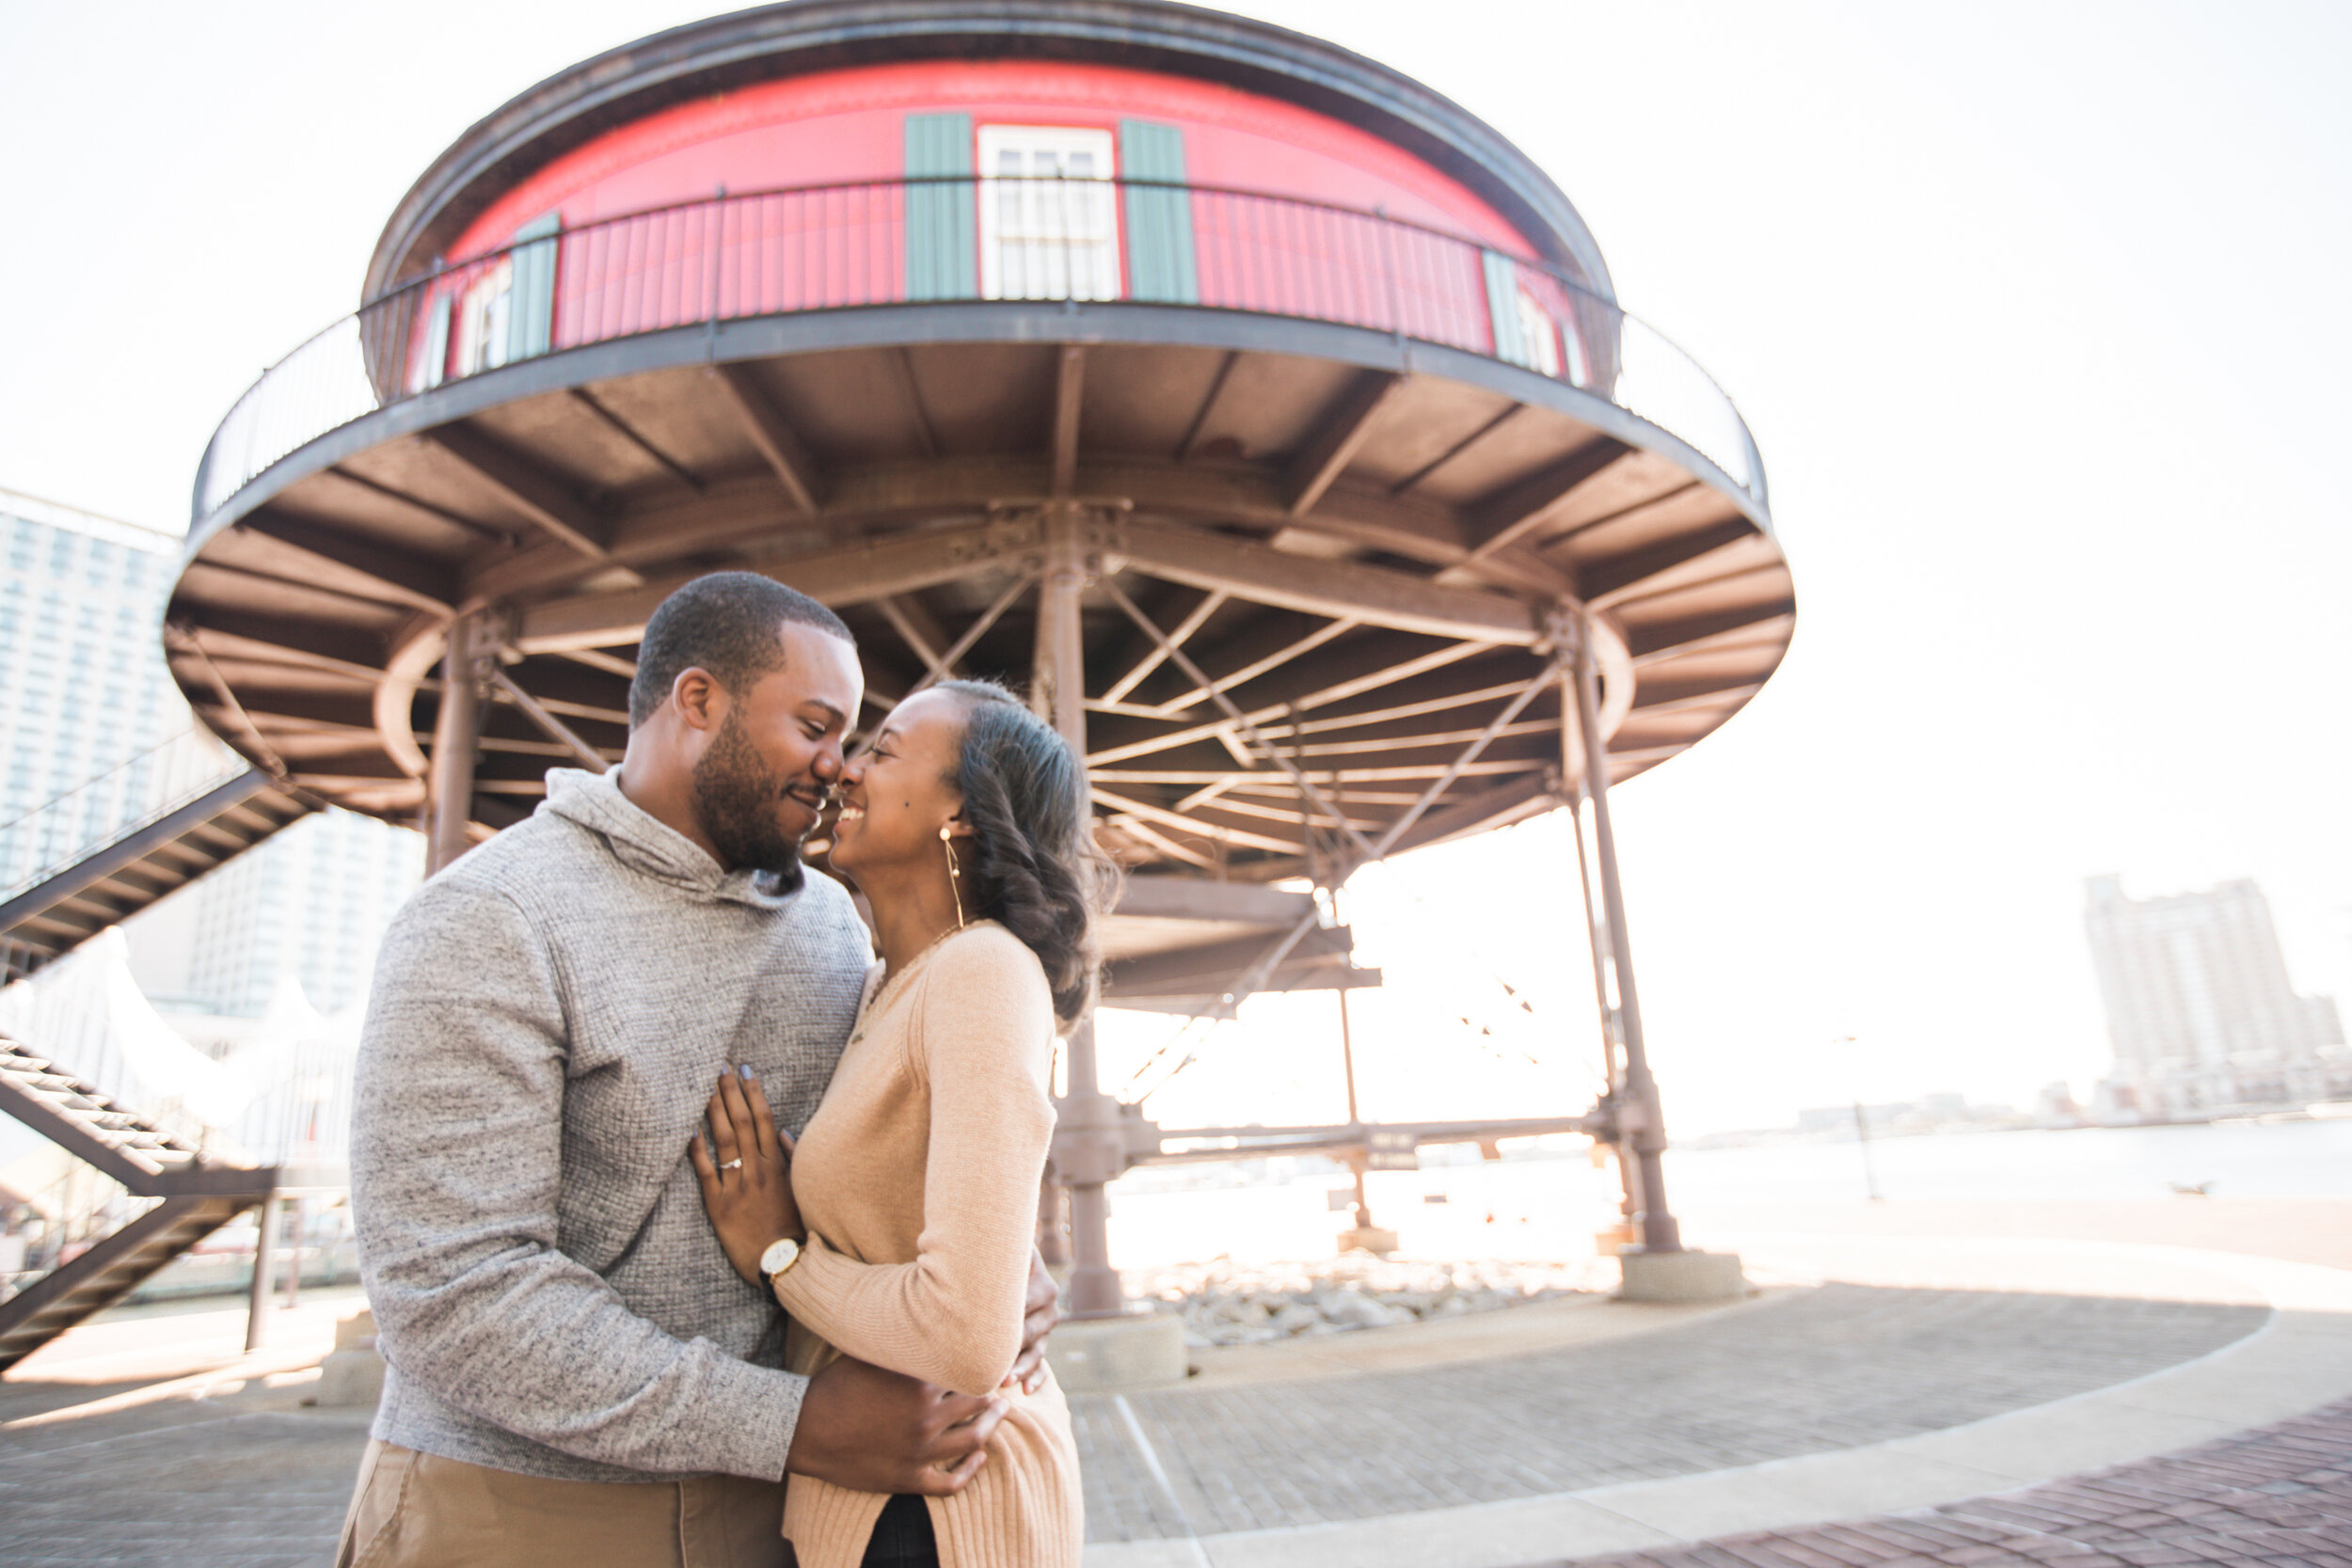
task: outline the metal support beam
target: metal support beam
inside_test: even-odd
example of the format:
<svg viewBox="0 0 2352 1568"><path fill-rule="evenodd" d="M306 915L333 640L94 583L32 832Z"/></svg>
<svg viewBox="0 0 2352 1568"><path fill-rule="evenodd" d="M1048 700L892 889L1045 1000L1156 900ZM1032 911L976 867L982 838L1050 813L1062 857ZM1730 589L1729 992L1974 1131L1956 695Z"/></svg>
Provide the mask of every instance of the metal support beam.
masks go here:
<svg viewBox="0 0 2352 1568"><path fill-rule="evenodd" d="M1624 1089L1618 1108L1621 1159L1629 1148L1639 1174L1640 1238L1645 1250L1661 1253L1681 1251L1678 1225L1669 1210L1662 1177L1661 1156L1666 1145L1658 1087L1648 1065L1630 954L1626 913L1608 800L1609 768L1606 736L1601 733L1590 617L1580 611L1572 674L1579 733L1585 760L1582 775L1592 805L1595 845L1609 942L1608 957L1624 1053Z"/></svg>
<svg viewBox="0 0 2352 1568"><path fill-rule="evenodd" d="M598 751L559 719L500 667L493 663L489 667L491 681L500 692L545 733L567 748L585 767L597 773L606 772L611 765Z"/></svg>
<svg viewBox="0 0 2352 1568"><path fill-rule="evenodd" d="M469 849L477 747L487 667L495 661L495 647L485 650L480 617L468 616L452 625L443 663L442 689L428 777L428 876L437 873Z"/></svg>
<svg viewBox="0 0 2352 1568"><path fill-rule="evenodd" d="M1115 585L1106 580L1100 586L1146 635L1157 641L1166 655L1216 704L1244 742L1288 773L1303 796L1329 816L1372 859L1370 843L1350 824L1343 812L1331 805L1317 787L1289 756L1273 746L1246 714L1227 695L1221 684L1210 676Z"/></svg>
<svg viewBox="0 0 2352 1568"><path fill-rule="evenodd" d="M247 1354L261 1348L266 1339L271 1306L272 1265L278 1246L279 1200L274 1191L262 1198L257 1215L256 1253L249 1287L248 1318L245 1348Z"/></svg>
<svg viewBox="0 0 2352 1568"><path fill-rule="evenodd" d="M1464 515L1465 542L1470 550L1469 560L1480 559L1521 541L1569 500L1583 486L1633 450L1609 437L1598 437L1567 456L1510 485L1469 509Z"/></svg>
<svg viewBox="0 0 2352 1568"><path fill-rule="evenodd" d="M1486 654L1496 645L1490 642L1466 641L1386 665L1374 658L1358 665L1358 672L1333 684L1285 693L1279 701L1262 704L1248 714L1253 722L1267 722L1292 710L1305 712L1370 691L1391 688L1440 668ZM1230 729L1230 721L1221 719L1126 744L1105 748L1089 757L1089 766L1099 768L1113 763L1164 752ZM1353 769L1359 777L1371 776ZM1328 675L1327 667L1317 675Z"/></svg>
<svg viewBox="0 0 2352 1568"><path fill-rule="evenodd" d="M1144 679L1159 667L1166 657L1165 647L1154 641L1146 653L1104 692L1103 700L1107 703L1120 702ZM1205 594L1168 637L1169 642L1181 647L1227 601L1228 595L1223 591L1212 591Z"/></svg>
<svg viewBox="0 0 2352 1568"><path fill-rule="evenodd" d="M1291 467L1288 510L1293 516L1302 516L1313 508L1359 452L1378 418L1406 382L1403 374L1375 372L1359 376L1327 415L1319 431Z"/></svg>
<svg viewBox="0 0 2352 1568"><path fill-rule="evenodd" d="M1629 1237L1643 1210L1639 1164L1615 1121L1613 1110L1624 1102L1624 1082L1617 1011L1613 1003L1610 981L1611 953L1606 927L1600 922L1594 903L1590 857L1585 841L1586 806L1589 800L1576 724L1564 721L1576 703L1573 671L1562 673L1564 776L1574 781L1572 793L1566 796L1576 845L1581 895L1591 958L1603 1055L1603 1084L1613 1114L1607 1132L1617 1159L1621 1184L1620 1215Z"/></svg>
<svg viewBox="0 0 2352 1568"><path fill-rule="evenodd" d="M613 562L607 544L609 526L557 477L461 425L448 425L422 434L419 439L465 470L505 502L573 550L600 563Z"/></svg>
<svg viewBox="0 0 2352 1568"><path fill-rule="evenodd" d="M755 569L834 608L907 593L977 575L995 563L1011 567L1036 543L1032 528L992 520L762 562ZM524 607L514 644L526 655L564 652L578 648L607 648L639 641L649 614L673 592L701 573L681 571L628 588L593 591Z"/></svg>
<svg viewBox="0 0 2352 1568"><path fill-rule="evenodd" d="M1349 1125L1361 1125L1352 1042L1352 1034L1347 988L1336 990ZM1354 1227L1359 1232L1375 1228L1365 1180L1367 1163L1362 1157L1350 1160L1353 1178Z"/></svg>
<svg viewBox="0 0 2352 1568"><path fill-rule="evenodd" d="M295 1308L299 1303L302 1247L309 1213L309 1198L296 1197L291 1200L291 1235L286 1250L286 1270L283 1287L283 1307L290 1310Z"/></svg>
<svg viewBox="0 0 2352 1568"><path fill-rule="evenodd" d="M1064 345L1059 354L1051 465L1051 496L1057 500L1067 500L1074 488L1083 402L1085 349L1077 345Z"/></svg>
<svg viewBox="0 0 2352 1568"><path fill-rule="evenodd" d="M1101 1090L1094 1025L1090 1018L1082 1021L1070 1032L1067 1092L1060 1105L1056 1148L1057 1174L1068 1190L1072 1266L1068 1288L1073 1317L1115 1317L1124 1310L1123 1291L1108 1251L1106 1184L1123 1169L1123 1137L1117 1101ZM1047 512L1039 593L1032 697L1039 715L1054 725L1080 758L1085 757L1086 701L1080 596L1086 583L1085 560L1074 510L1057 505Z"/></svg>
<svg viewBox="0 0 2352 1568"><path fill-rule="evenodd" d="M1362 624L1352 618L1343 617L1331 621L1220 677L1220 684L1228 689L1244 685L1358 628ZM1152 711L1159 717L1178 719L1209 695L1205 687L1198 687L1156 705Z"/></svg>
<svg viewBox="0 0 2352 1568"><path fill-rule="evenodd" d="M956 665L1036 580L1036 573L1023 572L966 627L965 631L942 652L933 672L917 682L909 694L924 689L939 679L949 678Z"/></svg>
<svg viewBox="0 0 2352 1568"><path fill-rule="evenodd" d="M1528 602L1480 590L1442 585L1404 572L1350 562L1313 558L1180 526L1132 518L1119 526L1116 551L1131 569L1169 581L1228 594L1234 598L1333 618L1351 617L1372 625L1432 636L1530 646L1544 640L1539 615Z"/></svg>
<svg viewBox="0 0 2352 1568"><path fill-rule="evenodd" d="M1602 609L1631 595L1664 573L1746 546L1763 536L1746 518L1737 516L1708 525L1693 532L1589 565L1578 573L1581 596L1593 609Z"/></svg>
<svg viewBox="0 0 2352 1568"><path fill-rule="evenodd" d="M707 490L707 482L690 469L583 386L567 388L567 397L578 406L696 494Z"/></svg>
<svg viewBox="0 0 2352 1568"><path fill-rule="evenodd" d="M1368 841L1343 811L1333 804L1288 754L1275 747L1213 680L1112 582L1104 579L1100 587L1146 635L1159 641L1168 657L1202 687L1248 745L1288 773L1301 795L1341 831L1361 857L1351 860L1333 880L1340 881L1361 865L1381 860L1548 683L1561 663L1557 656L1506 705L1375 843ZM1242 975L1222 1001L1229 1010L1264 980L1318 922L1318 913L1311 911L1268 947L1258 962Z"/></svg>
<svg viewBox="0 0 2352 1568"><path fill-rule="evenodd" d="M809 516L818 513L821 492L818 472L807 451L746 367L716 364L708 372L752 442L777 479L795 510Z"/></svg>
<svg viewBox="0 0 2352 1568"><path fill-rule="evenodd" d="M399 604L438 617L448 617L460 595L452 573L413 552L395 550L355 536L331 533L306 521L298 524L270 512L246 516L232 526L230 534L242 546L240 553L287 581L338 589L381 602Z"/></svg>
<svg viewBox="0 0 2352 1568"><path fill-rule="evenodd" d="M949 678L950 666L941 654L946 641L916 599L893 595L877 600L876 606L907 645L924 664L928 682Z"/></svg>

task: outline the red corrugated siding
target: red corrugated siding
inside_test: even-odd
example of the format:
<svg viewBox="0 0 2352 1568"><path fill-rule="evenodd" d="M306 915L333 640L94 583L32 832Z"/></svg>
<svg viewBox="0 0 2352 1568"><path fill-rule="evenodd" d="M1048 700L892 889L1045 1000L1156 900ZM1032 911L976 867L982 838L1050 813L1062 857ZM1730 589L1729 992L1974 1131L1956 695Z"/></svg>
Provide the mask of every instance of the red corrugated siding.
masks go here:
<svg viewBox="0 0 2352 1568"><path fill-rule="evenodd" d="M1392 217L1466 233L1514 255L1534 254L1521 236L1484 201L1449 177L1371 134L1303 108L1205 82L1107 67L1040 62L926 62L831 72L771 83L663 111L567 153L493 203L452 249L460 258L499 247L522 225L551 210L561 212L565 228L727 191L739 193L831 182L893 179L901 171L903 118L909 111L953 110L971 113L977 122L1051 124L1112 129L1125 116L1158 119L1184 127L1188 177L1197 185L1225 185L1387 212Z"/></svg>

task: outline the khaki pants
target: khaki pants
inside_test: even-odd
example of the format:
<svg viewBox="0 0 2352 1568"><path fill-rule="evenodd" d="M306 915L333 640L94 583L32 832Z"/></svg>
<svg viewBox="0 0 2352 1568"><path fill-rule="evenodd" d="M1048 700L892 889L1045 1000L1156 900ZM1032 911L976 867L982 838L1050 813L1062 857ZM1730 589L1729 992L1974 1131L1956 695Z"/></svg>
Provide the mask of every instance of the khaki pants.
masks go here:
<svg viewBox="0 0 2352 1568"><path fill-rule="evenodd" d="M788 1568L787 1548L780 1534L784 1484L720 1476L671 1482L614 1483L548 1480L499 1470L372 1441L366 1449L339 1548L336 1568Z"/></svg>

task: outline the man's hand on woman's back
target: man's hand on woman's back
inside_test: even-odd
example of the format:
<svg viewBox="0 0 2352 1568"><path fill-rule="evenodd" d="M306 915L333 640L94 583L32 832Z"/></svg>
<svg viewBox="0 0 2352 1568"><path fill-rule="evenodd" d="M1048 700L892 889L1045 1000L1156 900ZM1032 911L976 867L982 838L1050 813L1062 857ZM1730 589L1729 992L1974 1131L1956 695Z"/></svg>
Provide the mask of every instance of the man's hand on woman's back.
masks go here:
<svg viewBox="0 0 2352 1568"><path fill-rule="evenodd" d="M1046 1341L1060 1319L1058 1288L1039 1253L1033 1250L1031 1271L1025 1298L1022 1346L1003 1386L1018 1386L1025 1392L1035 1394L1042 1385Z"/></svg>
<svg viewBox="0 0 2352 1568"><path fill-rule="evenodd" d="M986 1461L985 1446L1009 1408L1006 1398L963 1396L845 1356L818 1372L807 1387L787 1459L787 1472L818 1478L851 1490L896 1495L948 1496L961 1490ZM1004 1384L1033 1394L1042 1385L1046 1339L1059 1321L1058 1291L1040 1255L1033 1254L1021 1352Z"/></svg>
<svg viewBox="0 0 2352 1568"><path fill-rule="evenodd" d="M845 1356L831 1363L810 1379L787 1456L787 1473L814 1477L851 1490L890 1495L948 1496L961 1490L986 1461L985 1446L1009 1407L1005 1398L960 1395Z"/></svg>

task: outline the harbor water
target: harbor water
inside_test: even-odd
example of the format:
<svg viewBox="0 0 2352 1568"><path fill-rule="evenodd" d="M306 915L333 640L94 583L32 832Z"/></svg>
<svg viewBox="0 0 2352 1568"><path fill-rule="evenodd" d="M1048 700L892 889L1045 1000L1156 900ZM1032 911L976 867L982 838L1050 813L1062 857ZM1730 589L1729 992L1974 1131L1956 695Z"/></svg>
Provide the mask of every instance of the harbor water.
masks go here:
<svg viewBox="0 0 2352 1568"><path fill-rule="evenodd" d="M2189 1201L2177 1189L2201 1187L2222 1198L2352 1197L2352 1120L2059 1131L2028 1130L1875 1138L1868 1147L1880 1192L1888 1204L2144 1199ZM1375 1222L1399 1232L1404 1252L1422 1258L1560 1258L1590 1256L1593 1233L1613 1217L1618 1193L1613 1166L1596 1166L1581 1147L1550 1148L1487 1162L1466 1147L1425 1150L1419 1171L1375 1173L1367 1180ZM1327 1258L1352 1216L1330 1206L1350 1180L1335 1164L1301 1160L1251 1166L1204 1165L1146 1168L1113 1186L1112 1256L1124 1269L1199 1261L1224 1255L1245 1262ZM1853 1203L1867 1196L1862 1148L1848 1140L1674 1150L1665 1164L1673 1206L1687 1216L1727 1206Z"/></svg>

